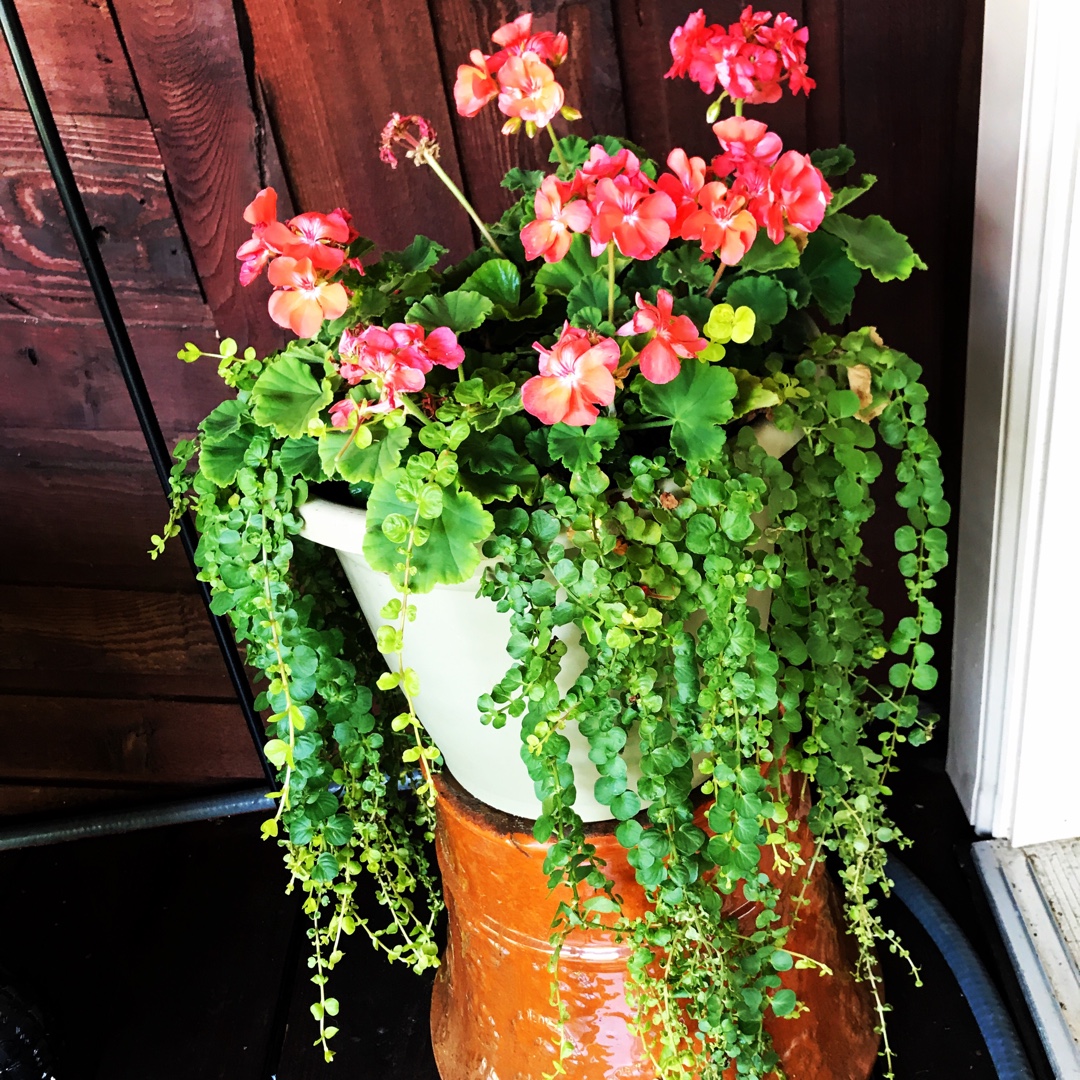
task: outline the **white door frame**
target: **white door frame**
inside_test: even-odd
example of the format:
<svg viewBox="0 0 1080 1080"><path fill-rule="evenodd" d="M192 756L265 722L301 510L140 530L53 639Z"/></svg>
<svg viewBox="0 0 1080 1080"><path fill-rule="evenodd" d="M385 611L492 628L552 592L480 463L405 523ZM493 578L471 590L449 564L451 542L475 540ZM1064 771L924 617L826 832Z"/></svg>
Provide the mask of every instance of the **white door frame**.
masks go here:
<svg viewBox="0 0 1080 1080"><path fill-rule="evenodd" d="M1074 0L986 0L957 575L957 599L948 770L976 830L1020 845L1080 835L1080 730L1070 676L1080 673L1076 623L1080 606L1080 552L1069 536L1080 534L1080 440L1069 437L1080 430L1080 196L1077 185L1077 153L1080 142L1080 67L1074 45L1080 33L1080 5Z"/></svg>

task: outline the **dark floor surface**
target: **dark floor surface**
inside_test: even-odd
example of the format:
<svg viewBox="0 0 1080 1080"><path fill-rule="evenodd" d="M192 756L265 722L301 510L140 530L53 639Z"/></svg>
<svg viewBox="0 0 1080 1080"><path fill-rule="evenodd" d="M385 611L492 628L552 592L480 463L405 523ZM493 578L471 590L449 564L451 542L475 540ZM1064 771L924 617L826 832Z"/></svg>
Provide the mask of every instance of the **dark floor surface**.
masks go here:
<svg viewBox="0 0 1080 1080"><path fill-rule="evenodd" d="M386 964L358 939L333 978L341 1007L334 1065L326 1066L316 1048L298 898L283 896L284 877L277 849L259 839L256 818L247 816L0 854L0 964L45 1010L59 1058L58 1080L437 1080L426 1021L431 984ZM924 986L917 990L901 962L889 955L881 957L891 1001L890 1036L897 1055L896 1080L993 1078L995 1074L977 1026L948 968L926 934L897 901L883 903L888 922L900 932L922 970ZM963 867L971 835L938 759L926 753L907 769L893 812L917 844L902 857L950 909L1009 995L1014 992L991 922ZM1040 1080L1053 1077L1042 1062L1034 1062Z"/></svg>

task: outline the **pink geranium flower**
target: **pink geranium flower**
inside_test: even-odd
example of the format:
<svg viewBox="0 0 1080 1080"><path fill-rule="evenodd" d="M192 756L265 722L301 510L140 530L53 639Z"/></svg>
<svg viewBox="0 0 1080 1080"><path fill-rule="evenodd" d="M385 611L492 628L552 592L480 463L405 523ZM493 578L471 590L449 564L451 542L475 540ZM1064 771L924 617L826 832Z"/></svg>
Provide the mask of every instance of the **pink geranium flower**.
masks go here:
<svg viewBox="0 0 1080 1080"><path fill-rule="evenodd" d="M623 255L637 259L650 259L659 253L669 241L671 234L671 225L676 216L676 206L670 196L661 191L649 194L639 188L627 176L618 176L613 179L605 177L597 182L592 203L594 218L591 233L593 253L598 255L611 240Z"/></svg>
<svg viewBox="0 0 1080 1080"><path fill-rule="evenodd" d="M409 349L410 335L400 333L405 324L397 324L398 334L377 326L370 326L361 330L348 330L343 333L338 347L342 361L338 367L339 372L352 386L366 379L372 381L380 393L380 400L387 402L390 409L402 407L401 395L422 389L425 383L425 370L413 362L416 357Z"/></svg>
<svg viewBox="0 0 1080 1080"><path fill-rule="evenodd" d="M395 323L386 328L396 347L399 360L425 373L429 372L435 364L455 370L464 359L464 350L459 344L453 331L446 327L439 327L427 334L422 326L417 324Z"/></svg>
<svg viewBox="0 0 1080 1080"><path fill-rule="evenodd" d="M746 198L735 189L729 190L721 181L704 185L699 195L700 209L686 218L681 235L686 240L700 240L704 254L719 252L721 262L726 265L735 265L740 261L755 239L758 225L752 213L746 209Z"/></svg>
<svg viewBox="0 0 1080 1080"><path fill-rule="evenodd" d="M258 277L269 261L281 252L270 245L264 237L268 226L277 224L277 195L274 188L268 187L259 191L253 200L244 210L244 220L253 226L252 237L238 248L236 258L242 261L239 276L241 286L247 286Z"/></svg>
<svg viewBox="0 0 1080 1080"><path fill-rule="evenodd" d="M682 148L675 148L668 154L667 165L671 172L662 174L656 182L657 189L667 194L672 200L676 208L676 215L671 225L671 233L678 236L687 217L698 209L697 196L705 182L706 165L704 159L697 157L690 158Z"/></svg>
<svg viewBox="0 0 1080 1080"><path fill-rule="evenodd" d="M656 384L664 384L674 379L680 371L680 358L693 358L706 347L708 342L699 336L697 328L687 315L672 316L673 296L667 290L659 288L655 305L643 300L639 292L636 296L637 309L632 319L617 330L618 335L625 336L647 333L654 335L638 356L641 373L649 381Z"/></svg>
<svg viewBox="0 0 1080 1080"><path fill-rule="evenodd" d="M463 64L458 67L454 90L456 109L460 116L473 117L490 101L499 95L499 87L488 66L488 58L479 50L471 50L470 55L471 65Z"/></svg>
<svg viewBox="0 0 1080 1080"><path fill-rule="evenodd" d="M689 16L685 24L674 31L669 44L674 63L666 74L665 78L688 77L710 95L714 92L717 80L716 65L717 53L722 32L718 25L706 26L704 12L700 9Z"/></svg>
<svg viewBox="0 0 1080 1080"><path fill-rule="evenodd" d="M293 217L286 225L276 221L267 226L264 235L266 242L282 254L293 259L309 259L316 269L333 272L338 269L345 259L345 253L341 245L348 244L352 231L349 225L338 212L327 214L310 212Z"/></svg>
<svg viewBox="0 0 1080 1080"><path fill-rule="evenodd" d="M566 322L560 337L550 350L537 343L533 346L540 355L539 367L541 374L530 379L522 386L522 400L525 410L546 424L564 423L573 426L590 426L599 415L595 406L612 404L616 389L613 373L619 364L620 352L618 344L611 338L598 338L583 329L572 328Z"/></svg>
<svg viewBox="0 0 1080 1080"><path fill-rule="evenodd" d="M310 259L295 259L282 255L271 263L268 272L269 281L276 287L268 303L270 315L278 325L291 329L299 338L313 337L319 330L324 320L337 318L344 313L348 305L348 295L341 283L330 283L320 279Z"/></svg>
<svg viewBox="0 0 1080 1080"><path fill-rule="evenodd" d="M554 68L564 61L568 52L568 40L566 34L547 31L532 32L532 13L526 13L498 29L491 37L494 42L502 46L502 50L489 59L489 69L494 72L499 70L510 56L519 56L531 52Z"/></svg>
<svg viewBox="0 0 1080 1080"><path fill-rule="evenodd" d="M500 88L498 103L500 111L511 119L503 130L513 127L513 121L532 123L539 127L547 126L564 105L565 99L563 88L555 79L552 69L534 54L527 53L519 56L510 56L497 74Z"/></svg>
<svg viewBox="0 0 1080 1080"><path fill-rule="evenodd" d="M782 149L782 142L779 136L769 131L765 123L734 115L713 125L713 130L725 152L713 158L712 167L717 176L722 178L749 162L770 167L777 159Z"/></svg>
<svg viewBox="0 0 1080 1080"><path fill-rule="evenodd" d="M534 203L536 219L522 228L520 235L525 251L526 258L530 260L542 255L546 262L562 261L569 249L573 232L582 233L591 227L593 215L586 201L570 199L573 185L556 180L555 175L545 177L536 193Z"/></svg>
<svg viewBox="0 0 1080 1080"><path fill-rule="evenodd" d="M370 417L390 411L391 407L388 401L381 400L376 402L357 402L350 398L346 398L330 406L329 411L332 426L337 429L341 429L352 426L357 427Z"/></svg>
<svg viewBox="0 0 1080 1080"><path fill-rule="evenodd" d="M813 232L821 223L832 193L821 171L814 166L809 156L793 150L784 153L773 168L769 177L767 190L750 204L755 216L766 229L771 240L778 244L783 237L785 221L796 230L805 233Z"/></svg>

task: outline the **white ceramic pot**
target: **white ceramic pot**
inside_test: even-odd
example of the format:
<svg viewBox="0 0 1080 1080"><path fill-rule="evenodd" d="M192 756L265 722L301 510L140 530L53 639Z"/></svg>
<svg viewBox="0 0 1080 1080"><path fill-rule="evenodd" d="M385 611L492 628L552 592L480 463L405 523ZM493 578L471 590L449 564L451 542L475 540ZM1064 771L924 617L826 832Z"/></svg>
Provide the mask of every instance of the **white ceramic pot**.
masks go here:
<svg viewBox="0 0 1080 1080"><path fill-rule="evenodd" d="M416 608L416 619L405 627L404 663L416 670L421 688L415 703L420 720L439 748L454 778L471 794L497 809L525 818L536 818L542 811L520 752L522 744L519 726L512 720L500 730L480 723L476 702L504 677L512 662L505 649L511 633L510 613L499 612L493 600L477 596L484 566L467 583L439 586L429 593L415 594L409 600ZM399 596L386 574L373 570L362 553L367 512L315 499L300 508L305 522L301 536L335 549L369 625L376 628L383 621L378 614L387 601ZM588 757L588 741L571 725L564 731L571 742L570 762L575 771L576 808L586 822L610 818L610 809L597 801L592 792L599 775ZM561 636L568 646L556 684L565 695L584 668L588 657L577 643L577 627L563 627ZM631 784L640 776L635 746L628 744L625 752ZM397 666L396 655L386 658L391 669Z"/></svg>
<svg viewBox="0 0 1080 1080"><path fill-rule="evenodd" d="M510 613L500 613L492 600L477 596L484 568L483 563L471 580L410 597L417 616L405 629L404 661L417 672L421 689L415 704L419 718L441 752L452 775L470 794L495 808L523 818L535 819L542 810L521 755L520 727L512 720L500 730L480 723L476 700L501 680L513 662L505 650L511 633ZM366 511L315 499L300 507L305 523L301 536L335 550L367 620L374 629L381 624L380 609L398 595L386 574L372 569L363 554ZM571 744L569 761L574 771L577 796L574 806L585 822L610 819L610 808L596 800L593 790L599 774L588 756L588 742L572 723L563 731ZM570 689L588 660L579 644L577 627L563 627L560 635L568 646L556 683L563 695ZM758 441L772 456L782 456L802 434L781 432L770 423L758 425ZM640 777L640 755L632 738L624 750L629 785L634 787ZM766 618L768 598L758 593L753 600ZM386 658L390 668L397 668L396 655Z"/></svg>

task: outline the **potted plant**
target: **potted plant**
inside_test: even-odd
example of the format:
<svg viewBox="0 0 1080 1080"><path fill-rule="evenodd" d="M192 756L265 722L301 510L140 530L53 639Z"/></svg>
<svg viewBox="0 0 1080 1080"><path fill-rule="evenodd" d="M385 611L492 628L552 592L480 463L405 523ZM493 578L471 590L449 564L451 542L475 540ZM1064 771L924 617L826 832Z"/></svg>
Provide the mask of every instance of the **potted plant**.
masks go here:
<svg viewBox="0 0 1080 1080"><path fill-rule="evenodd" d="M764 1020L800 1012L784 972L816 965L789 948L800 893L827 853L836 859L859 972L885 1018L873 946L897 943L874 911L888 843L900 839L883 805L899 743L924 741L932 726L915 693L935 685L930 637L942 621L928 594L942 566L948 511L918 363L885 345L873 327L841 332L862 273L901 281L922 265L905 238L881 217L853 217L846 208L872 185L844 147L804 155L743 111L813 87L805 62L806 28L748 7L731 27L708 25L699 10L671 37L672 77L692 77L711 97L702 152L675 147L660 165L624 140L555 134L577 118L555 76L570 43L519 16L460 67L453 95L463 116L499 107L507 134L551 138L551 172L511 170L503 182L514 201L497 223L484 224L438 164L438 138L423 117L394 115L382 135L382 159L431 167L473 218L483 243L455 266L428 237L374 260L343 209L278 221L270 188L246 209L254 235L239 251L245 285L268 268L271 316L298 338L268 358L225 341L217 355L187 344L180 358L216 355L232 393L176 451L173 512L157 548L193 508L201 538L196 561L264 684L269 756L282 781L263 835L278 838L312 924L315 1015L328 1060L338 1002L325 989L346 937L361 929L392 958L421 971L439 963L432 934L442 901L430 850L438 769L444 756L462 780L492 745L500 763L475 769L478 798L529 819L552 885L560 884L551 955L580 928L601 927L627 946L627 992L652 1076L770 1075L778 1065ZM857 576L882 442L890 449L908 522L894 536L912 613L888 628ZM387 911L383 926L362 920L353 897L367 878ZM368 615L359 615L336 566L304 533L337 546ZM611 852L586 822L609 818L626 871L617 888ZM731 896L756 906L749 927L724 914ZM643 904L625 903L623 884L636 880ZM485 790L486 778L510 784L510 795Z"/></svg>

